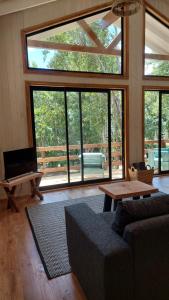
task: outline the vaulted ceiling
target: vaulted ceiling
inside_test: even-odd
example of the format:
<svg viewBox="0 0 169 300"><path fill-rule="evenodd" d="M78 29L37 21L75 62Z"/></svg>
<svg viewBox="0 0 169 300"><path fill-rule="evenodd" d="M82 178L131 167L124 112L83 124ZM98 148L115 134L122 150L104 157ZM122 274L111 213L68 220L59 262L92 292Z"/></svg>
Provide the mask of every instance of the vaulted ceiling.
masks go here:
<svg viewBox="0 0 169 300"><path fill-rule="evenodd" d="M0 0L0 16L19 11L33 7L41 5L52 2L55 2L59 0Z"/></svg>
<svg viewBox="0 0 169 300"><path fill-rule="evenodd" d="M29 8L34 7L48 3L52 2L56 2L60 0L0 0L0 16L19 11L24 10ZM169 4L169 0L158 0L161 2ZM82 1L84 0L80 0L78 1ZM73 0L69 0L71 1Z"/></svg>

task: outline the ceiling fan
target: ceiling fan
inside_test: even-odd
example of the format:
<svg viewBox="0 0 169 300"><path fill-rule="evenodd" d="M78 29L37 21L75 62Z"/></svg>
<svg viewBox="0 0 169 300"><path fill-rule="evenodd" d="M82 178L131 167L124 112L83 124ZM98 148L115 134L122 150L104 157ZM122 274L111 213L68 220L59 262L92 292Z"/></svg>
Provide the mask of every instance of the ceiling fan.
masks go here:
<svg viewBox="0 0 169 300"><path fill-rule="evenodd" d="M144 5L144 0L114 0L112 4L112 11L115 15L123 17L132 15L133 14L137 13L140 8Z"/></svg>

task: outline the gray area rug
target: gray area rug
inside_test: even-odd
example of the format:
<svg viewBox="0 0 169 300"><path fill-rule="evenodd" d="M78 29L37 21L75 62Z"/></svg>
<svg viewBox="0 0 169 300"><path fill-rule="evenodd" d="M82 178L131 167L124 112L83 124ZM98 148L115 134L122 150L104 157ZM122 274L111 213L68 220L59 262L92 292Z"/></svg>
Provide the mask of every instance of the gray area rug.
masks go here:
<svg viewBox="0 0 169 300"><path fill-rule="evenodd" d="M47 275L49 279L50 279L72 272L69 264L68 257L66 235L66 231L64 211L64 207L70 205L78 203L86 203L97 213L102 212L103 210L104 195L99 195L97 196L92 196L84 198L74 199L52 203L34 206L26 209L27 214L31 227L36 244L38 250L45 269Z"/></svg>

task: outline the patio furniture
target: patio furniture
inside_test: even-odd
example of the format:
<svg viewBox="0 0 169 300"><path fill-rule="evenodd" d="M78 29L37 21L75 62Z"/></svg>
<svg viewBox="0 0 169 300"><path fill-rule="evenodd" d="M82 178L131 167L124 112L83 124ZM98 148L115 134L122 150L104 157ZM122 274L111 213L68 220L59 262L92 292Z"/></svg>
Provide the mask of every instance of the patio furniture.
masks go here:
<svg viewBox="0 0 169 300"><path fill-rule="evenodd" d="M83 163L84 175L91 175L91 176L95 174L104 177L104 169L105 155L103 153L99 152L89 152L87 153L83 153ZM79 158L81 162L81 155L79 155Z"/></svg>
<svg viewBox="0 0 169 300"><path fill-rule="evenodd" d="M159 149L157 148L153 148L155 149L148 149L148 158L147 162L149 165L155 169L158 169L159 155ZM169 148L161 148L161 170L169 170Z"/></svg>
<svg viewBox="0 0 169 300"><path fill-rule="evenodd" d="M103 168L103 163L105 160L105 155L103 153L99 152L89 152L87 153L83 153L83 163L84 167L94 167ZM80 160L81 159L81 155L79 155Z"/></svg>

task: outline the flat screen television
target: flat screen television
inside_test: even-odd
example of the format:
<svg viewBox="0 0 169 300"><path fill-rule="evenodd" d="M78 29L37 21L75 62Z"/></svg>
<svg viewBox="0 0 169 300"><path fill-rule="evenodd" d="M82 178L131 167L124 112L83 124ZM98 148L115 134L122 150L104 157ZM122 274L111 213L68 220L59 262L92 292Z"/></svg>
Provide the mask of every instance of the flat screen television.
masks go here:
<svg viewBox="0 0 169 300"><path fill-rule="evenodd" d="M37 170L37 163L36 148L34 147L30 148L20 149L16 150L3 152L4 162L5 179L8 179L31 172L36 172Z"/></svg>

